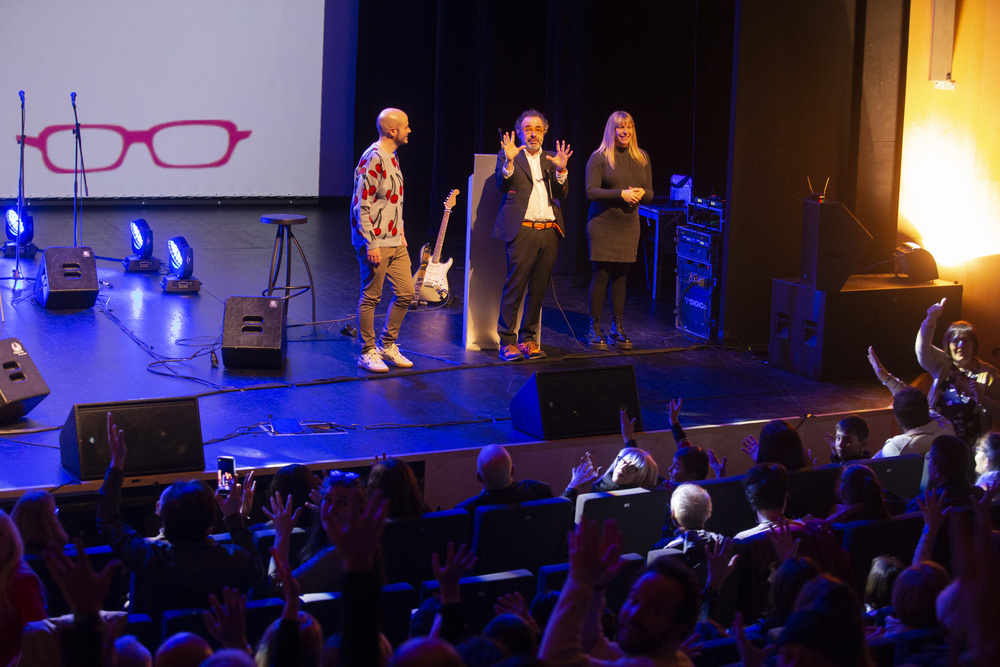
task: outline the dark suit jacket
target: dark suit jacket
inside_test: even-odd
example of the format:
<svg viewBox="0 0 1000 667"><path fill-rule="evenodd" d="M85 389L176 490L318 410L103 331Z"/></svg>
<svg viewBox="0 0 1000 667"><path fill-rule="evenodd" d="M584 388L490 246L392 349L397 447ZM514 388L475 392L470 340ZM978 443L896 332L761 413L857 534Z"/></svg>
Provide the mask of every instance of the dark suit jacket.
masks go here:
<svg viewBox="0 0 1000 667"><path fill-rule="evenodd" d="M505 153L500 150L495 171L495 178L497 186L503 194L501 205L491 237L507 242L513 241L522 225L533 187L530 168L523 150L514 158L514 169L510 178L504 179L503 167L506 160ZM550 151L544 151L541 160L541 167L560 235L564 235L564 225L559 200L565 198L568 192L568 180L562 184L557 181L556 170L550 161L545 159L544 155L555 155Z"/></svg>

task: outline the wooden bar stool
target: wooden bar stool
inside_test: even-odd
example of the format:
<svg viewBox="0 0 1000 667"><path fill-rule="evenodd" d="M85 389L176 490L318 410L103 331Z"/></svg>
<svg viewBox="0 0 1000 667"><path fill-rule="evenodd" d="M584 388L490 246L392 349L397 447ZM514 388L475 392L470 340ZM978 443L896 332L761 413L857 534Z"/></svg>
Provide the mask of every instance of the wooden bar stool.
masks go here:
<svg viewBox="0 0 1000 667"><path fill-rule="evenodd" d="M275 289L285 290L285 299L310 291L312 299L312 321L316 322L316 311L315 288L308 262L301 246L292 232L292 226L307 223L307 216L287 214L271 214L261 216L261 223L277 225L277 232L272 254L266 296L270 296ZM291 252L292 242L296 247L306 269L309 279L309 284L302 286L291 286ZM286 269L286 279L285 286L281 287L276 286L282 262L282 249L284 249ZM288 295L291 290L299 290L294 294Z"/></svg>

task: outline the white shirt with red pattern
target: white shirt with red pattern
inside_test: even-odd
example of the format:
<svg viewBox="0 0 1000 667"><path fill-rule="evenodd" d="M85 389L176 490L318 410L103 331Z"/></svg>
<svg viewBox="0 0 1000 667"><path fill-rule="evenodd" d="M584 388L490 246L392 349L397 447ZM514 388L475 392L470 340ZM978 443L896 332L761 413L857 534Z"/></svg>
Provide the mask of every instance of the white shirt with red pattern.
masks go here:
<svg viewBox="0 0 1000 667"><path fill-rule="evenodd" d="M369 250L380 247L395 247L403 244L403 179L396 154L381 150L376 141L362 155L355 171L351 215L351 228L352 244L356 247L365 246Z"/></svg>

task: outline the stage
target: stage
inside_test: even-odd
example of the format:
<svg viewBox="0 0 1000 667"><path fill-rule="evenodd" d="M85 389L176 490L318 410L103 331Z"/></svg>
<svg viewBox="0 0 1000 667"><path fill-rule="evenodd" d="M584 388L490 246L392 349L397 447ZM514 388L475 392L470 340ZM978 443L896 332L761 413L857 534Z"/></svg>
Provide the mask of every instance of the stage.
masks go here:
<svg viewBox="0 0 1000 667"><path fill-rule="evenodd" d="M538 477L558 488L584 448L609 459L622 442L617 434L546 442L512 428L508 403L535 371L634 364L645 432L638 440L651 449L665 472L671 457L667 403L682 396L685 427L734 426L694 429L730 457L734 473L747 466L736 459L743 434L759 432L759 426L741 424L774 418L805 418L818 454L825 460L821 436L839 413L874 411L873 439L894 427L884 410L892 398L873 378L848 384L823 383L770 367L745 351L754 340L728 346L699 344L673 327L673 299L653 301L638 262L629 289L626 324L636 348L628 352L594 352L587 348L586 280L556 276L544 303L542 340L547 359L501 363L495 351L466 351L462 342L464 261L460 251L464 229L454 229L444 252L456 260L448 275L456 298L447 306L412 310L404 321L399 346L416 366L379 375L357 368L357 337L341 333L356 324L358 268L349 234L346 201L333 207L290 201L259 204L201 201L197 203L86 202L78 229L79 245L92 247L97 257L122 259L129 253L129 220L143 217L154 231L154 255L165 261L167 238L183 235L194 250L194 276L203 284L197 294L165 294L158 274L126 273L120 261L97 260L99 293L96 306L81 310L45 310L31 298L41 253L19 266L27 280L13 285L14 259L0 259L0 295L5 319L1 338L19 338L51 392L25 418L0 427L0 499L6 508L26 488L46 488L65 498L87 498L100 481L79 482L60 466L59 432L75 404L197 396L208 479L219 455L235 456L238 469L266 474L292 461L318 468L364 466L381 453L404 457L421 471L430 506L447 508L478 490L474 475L475 455L483 444L512 445L517 475ZM293 229L307 256L316 288L316 324L312 320L310 296L306 293L289 300L287 361L282 371L226 370L219 351L225 299L234 295L258 296L265 290L276 227L259 222L266 213L292 213L309 217ZM73 212L68 204L31 205L38 248L73 246ZM126 481L129 488L150 488L171 481L176 475L148 475ZM424 225L408 219L411 259L416 259ZM296 252L292 252L292 285L309 281ZM388 301L388 286L375 323L378 329Z"/></svg>

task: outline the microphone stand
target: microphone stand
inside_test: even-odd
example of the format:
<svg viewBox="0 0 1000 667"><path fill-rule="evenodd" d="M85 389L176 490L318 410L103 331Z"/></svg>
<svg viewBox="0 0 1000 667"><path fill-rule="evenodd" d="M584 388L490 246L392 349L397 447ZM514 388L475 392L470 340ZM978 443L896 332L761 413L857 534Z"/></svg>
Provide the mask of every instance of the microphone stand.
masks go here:
<svg viewBox="0 0 1000 667"><path fill-rule="evenodd" d="M13 282L13 289L17 289L17 282L22 278L20 270L20 259L22 243L21 240L21 231L23 231L24 185L24 172L25 100L23 92L20 92L21 108L21 130L19 138L19 176L17 210L18 223L20 228L19 232L15 241L15 266L12 274Z"/></svg>
<svg viewBox="0 0 1000 667"><path fill-rule="evenodd" d="M83 196L89 196L89 190L87 185L80 128L76 104L76 92L71 92L71 99L74 115L75 126L73 132L75 136L73 210L74 232L74 247L79 246L79 222L82 217ZM83 191L78 200L79 179L82 173Z"/></svg>

